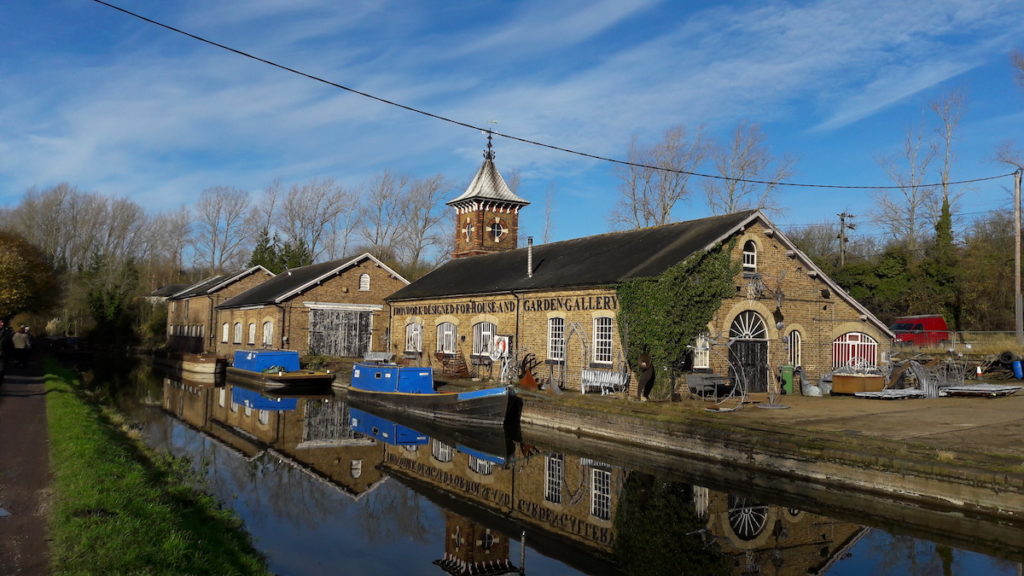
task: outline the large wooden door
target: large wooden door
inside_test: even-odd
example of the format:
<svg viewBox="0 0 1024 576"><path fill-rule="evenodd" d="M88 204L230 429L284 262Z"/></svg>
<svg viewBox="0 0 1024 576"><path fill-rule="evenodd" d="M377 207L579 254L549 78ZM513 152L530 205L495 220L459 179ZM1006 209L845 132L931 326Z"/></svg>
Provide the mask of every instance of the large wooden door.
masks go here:
<svg viewBox="0 0 1024 576"><path fill-rule="evenodd" d="M768 346L766 326L762 317L755 311L745 311L738 315L731 326L729 351L730 373L736 383L744 385L746 392L766 392L768 388Z"/></svg>
<svg viewBox="0 0 1024 576"><path fill-rule="evenodd" d="M314 309L309 312L309 353L341 357L362 357L369 349L371 333L371 313L367 311L327 310Z"/></svg>

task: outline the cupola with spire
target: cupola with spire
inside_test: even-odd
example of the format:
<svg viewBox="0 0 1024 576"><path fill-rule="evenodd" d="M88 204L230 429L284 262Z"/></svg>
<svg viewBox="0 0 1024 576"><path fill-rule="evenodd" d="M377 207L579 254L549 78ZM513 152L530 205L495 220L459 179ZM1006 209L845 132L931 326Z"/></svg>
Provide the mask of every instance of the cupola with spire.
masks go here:
<svg viewBox="0 0 1024 576"><path fill-rule="evenodd" d="M492 144L492 132L487 132L487 147L483 154L484 162L463 194L446 204L455 208L455 240L452 258L460 258L516 249L518 242L518 218L520 209L530 203L512 192L494 164L495 153Z"/></svg>

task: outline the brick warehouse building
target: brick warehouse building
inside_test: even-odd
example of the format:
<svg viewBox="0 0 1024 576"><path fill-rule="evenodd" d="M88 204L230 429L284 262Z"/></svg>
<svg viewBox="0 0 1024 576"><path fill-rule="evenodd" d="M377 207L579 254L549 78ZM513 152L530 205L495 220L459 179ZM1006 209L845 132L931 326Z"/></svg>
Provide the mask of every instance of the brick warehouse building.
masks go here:
<svg viewBox="0 0 1024 576"><path fill-rule="evenodd" d="M636 379L627 363L617 321L619 307L616 287L628 279L657 277L689 256L735 241L732 259L743 264L734 279L735 295L722 301L703 337L692 343L692 372L736 377L740 372L749 392L766 392L770 376L786 364L802 367L804 376L812 382L837 367L849 364L876 365L886 360L892 335L887 326L830 280L761 211L748 211L632 231L612 233L522 248L517 247L519 209L528 204L509 191L493 163L491 150L466 193L449 203L456 208L456 242L452 260L388 297L391 310L391 350L410 363L432 364L448 375L459 371L481 377L498 377L498 366L491 357L494 346L508 346L515 361L534 360L536 377L576 391L593 382L622 384L632 395L637 393Z"/></svg>
<svg viewBox="0 0 1024 576"><path fill-rule="evenodd" d="M389 315L384 300L385 296L407 285L408 281L369 253L358 256L310 265L286 271L216 306L216 354L231 358L235 350L258 348L275 348L296 350L303 354L314 354L343 357L358 357L371 350L382 350L386 344L385 336Z"/></svg>

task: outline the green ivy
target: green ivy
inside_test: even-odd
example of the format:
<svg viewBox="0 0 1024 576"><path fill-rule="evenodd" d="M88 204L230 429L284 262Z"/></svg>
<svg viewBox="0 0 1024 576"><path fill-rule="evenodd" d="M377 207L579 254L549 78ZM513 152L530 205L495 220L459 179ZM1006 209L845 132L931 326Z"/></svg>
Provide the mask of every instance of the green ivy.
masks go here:
<svg viewBox="0 0 1024 576"><path fill-rule="evenodd" d="M697 335L707 330L707 325L720 306L722 300L735 294L734 278L740 272L740 263L730 257L735 245L735 240L707 251L695 254L656 277L627 280L617 287L619 303L618 322L628 361L634 367L638 365L640 356L644 353L649 355L659 375L673 372L694 342Z"/></svg>

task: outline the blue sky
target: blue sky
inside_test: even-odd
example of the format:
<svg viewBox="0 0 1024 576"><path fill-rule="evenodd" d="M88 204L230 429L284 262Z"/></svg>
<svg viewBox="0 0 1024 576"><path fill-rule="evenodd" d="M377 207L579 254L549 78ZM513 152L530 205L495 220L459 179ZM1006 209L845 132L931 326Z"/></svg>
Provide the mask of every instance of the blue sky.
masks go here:
<svg viewBox="0 0 1024 576"><path fill-rule="evenodd" d="M652 143L671 125L701 126L723 141L740 122L760 124L772 154L797 158L791 181L835 185L891 185L876 158L899 153L908 127L934 120L927 105L955 88L965 92L967 104L957 136L953 179L963 180L1008 173L1010 169L991 160L999 142L1024 138L1024 90L1016 84L1010 54L1023 48L1019 30L1024 4L1018 1L876 0L707 2L624 0L490 2L486 1L181 0L173 2L118 0L113 3L153 19L338 84L473 125L592 154L625 159L631 138ZM204 188L225 184L258 193L276 178L288 184L329 177L354 188L386 169L416 177L445 174L456 197L478 169L485 140L477 130L438 121L306 79L165 30L88 0L11 0L0 7L4 30L0 45L0 207L16 205L26 189L68 182L83 190L132 199L155 213L190 204ZM611 164L496 137L498 169L521 174L520 195L533 203L522 215L522 233L541 238L547 195L553 197L552 241L605 232L619 186ZM874 204L865 190L784 188L776 196L784 211L774 219L784 227L836 221L838 211L858 214L858 234L872 234L866 218ZM989 210L1011 210L1009 178L964 187L960 208L969 218ZM677 221L709 215L700 182L693 178L694 195L675 210Z"/></svg>

